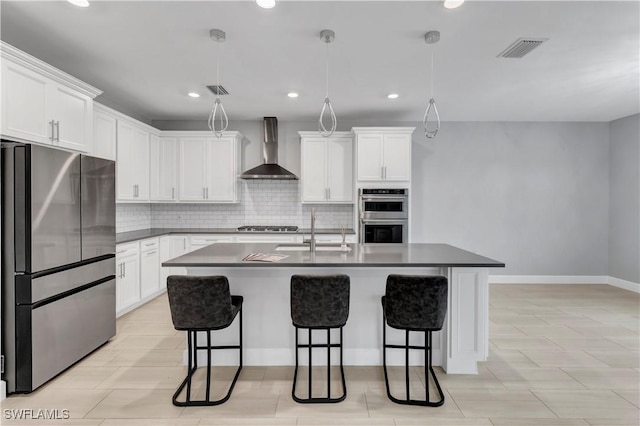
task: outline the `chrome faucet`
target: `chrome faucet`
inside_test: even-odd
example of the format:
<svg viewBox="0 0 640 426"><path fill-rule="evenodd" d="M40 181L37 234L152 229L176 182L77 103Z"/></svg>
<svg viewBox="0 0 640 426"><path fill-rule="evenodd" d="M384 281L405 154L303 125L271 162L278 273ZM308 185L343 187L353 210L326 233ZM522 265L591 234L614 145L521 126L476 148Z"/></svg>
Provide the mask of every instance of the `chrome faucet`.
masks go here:
<svg viewBox="0 0 640 426"><path fill-rule="evenodd" d="M316 250L315 229L315 223L316 217L315 212L315 208L311 208L311 234L309 244L310 242L310 252L315 252Z"/></svg>

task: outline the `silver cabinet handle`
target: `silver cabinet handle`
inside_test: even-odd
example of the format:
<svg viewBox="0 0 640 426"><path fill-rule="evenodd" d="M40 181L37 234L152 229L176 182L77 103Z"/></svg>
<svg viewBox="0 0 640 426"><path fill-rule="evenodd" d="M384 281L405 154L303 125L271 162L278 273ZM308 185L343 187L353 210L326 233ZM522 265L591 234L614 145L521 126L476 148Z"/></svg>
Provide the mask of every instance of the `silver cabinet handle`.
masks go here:
<svg viewBox="0 0 640 426"><path fill-rule="evenodd" d="M384 179L384 168L385 167L381 166L381 179Z"/></svg>
<svg viewBox="0 0 640 426"><path fill-rule="evenodd" d="M209 189L207 186L206 191L206 198L209 199Z"/></svg>
<svg viewBox="0 0 640 426"><path fill-rule="evenodd" d="M145 252L145 255L152 255L157 253L157 250L153 250L155 251Z"/></svg>
<svg viewBox="0 0 640 426"><path fill-rule="evenodd" d="M60 122L58 121L56 121L56 140L59 144L60 140Z"/></svg>
<svg viewBox="0 0 640 426"><path fill-rule="evenodd" d="M327 188L328 192L328 195L327 199L329 200L331 199L331 195L330 188Z"/></svg>
<svg viewBox="0 0 640 426"><path fill-rule="evenodd" d="M202 191L203 193L203 199L206 199L206 188L203 187Z"/></svg>
<svg viewBox="0 0 640 426"><path fill-rule="evenodd" d="M186 250L186 239L183 239L183 249Z"/></svg>
<svg viewBox="0 0 640 426"><path fill-rule="evenodd" d="M175 187L172 187L172 199L175 199Z"/></svg>
<svg viewBox="0 0 640 426"><path fill-rule="evenodd" d="M53 120L52 119L49 123L51 127L51 135L49 139L50 139L52 143L55 142L55 121Z"/></svg>
<svg viewBox="0 0 640 426"><path fill-rule="evenodd" d="M124 262L122 263L123 269L123 277L127 276L126 275L126 263Z"/></svg>
<svg viewBox="0 0 640 426"><path fill-rule="evenodd" d="M383 176L386 181L387 175L387 167L385 166L383 166Z"/></svg>

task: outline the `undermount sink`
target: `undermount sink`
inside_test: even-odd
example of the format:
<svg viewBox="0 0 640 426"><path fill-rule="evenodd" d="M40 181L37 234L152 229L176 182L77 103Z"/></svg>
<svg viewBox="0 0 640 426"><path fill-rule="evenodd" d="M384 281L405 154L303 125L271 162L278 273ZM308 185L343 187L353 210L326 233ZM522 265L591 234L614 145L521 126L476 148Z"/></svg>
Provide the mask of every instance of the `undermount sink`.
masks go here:
<svg viewBox="0 0 640 426"><path fill-rule="evenodd" d="M339 244L328 244L316 243L316 251L322 251L345 252L349 252L353 249L347 244L344 248ZM281 244L276 247L275 251L305 251L309 252L310 248L309 244Z"/></svg>

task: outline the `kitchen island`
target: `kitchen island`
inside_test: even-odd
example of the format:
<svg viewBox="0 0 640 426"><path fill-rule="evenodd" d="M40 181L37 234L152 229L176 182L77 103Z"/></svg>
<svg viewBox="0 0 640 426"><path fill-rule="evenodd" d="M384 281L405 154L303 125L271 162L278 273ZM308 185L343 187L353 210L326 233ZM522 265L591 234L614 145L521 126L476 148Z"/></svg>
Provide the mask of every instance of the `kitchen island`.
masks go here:
<svg viewBox="0 0 640 426"><path fill-rule="evenodd" d="M350 244L347 251L340 251L340 247L319 245L313 254L306 248L294 245L223 243L208 246L163 263L163 267L186 267L188 275L223 275L228 277L232 294L243 295L245 365L294 365L294 329L291 324L289 302L290 277L294 274L348 274L351 279L350 312L348 321L344 329L344 364L349 365L382 365L382 311L380 299L385 291L386 279L388 274L443 275L449 279L448 313L443 330L433 335L433 364L442 366L448 374L477 374L477 362L486 360L488 355L488 267L505 267L501 262L445 244ZM277 262L242 261L250 253L276 253L288 256ZM238 324L234 323L232 327L214 334L214 338L220 344L232 343L236 337ZM401 364L404 356L403 351L389 351L388 364ZM230 354L216 353L214 360L225 365L237 362ZM388 329L389 341L401 343L405 337L403 331ZM410 360L413 365L424 365L422 355L415 353ZM420 333L412 333L412 344L422 344ZM321 352L313 358L322 363Z"/></svg>

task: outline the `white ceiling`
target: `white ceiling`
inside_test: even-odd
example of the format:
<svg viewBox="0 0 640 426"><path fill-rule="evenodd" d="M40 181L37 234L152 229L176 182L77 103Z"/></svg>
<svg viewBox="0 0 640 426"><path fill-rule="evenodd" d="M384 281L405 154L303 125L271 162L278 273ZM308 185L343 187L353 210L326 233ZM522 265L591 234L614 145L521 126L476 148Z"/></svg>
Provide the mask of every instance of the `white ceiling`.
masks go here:
<svg viewBox="0 0 640 426"><path fill-rule="evenodd" d="M64 1L1 1L1 39L105 91L99 100L124 112L151 120L206 120L214 97L203 86L215 83L216 43L209 39L209 29L219 28L227 32L227 40L221 47L221 83L231 94L222 99L231 120L252 120L275 115L281 120L317 120L324 98L325 48L318 35L325 28L334 30L337 38L330 46L330 96L339 120L421 120L429 97L429 59L432 46L425 44L423 37L427 30L440 30L442 39L435 47L435 96L443 121L609 121L639 112L640 52L640 3L636 1L550 1L469 1L456 10L445 9L440 1L280 1L273 10L260 9L253 1L156 1L92 1L89 8L78 8ZM500 59L495 56L519 37L542 37L550 39L523 59ZM197 100L185 96L192 89L204 95ZM299 91L299 99L288 99L287 91ZM385 98L392 91L401 95L394 101Z"/></svg>

